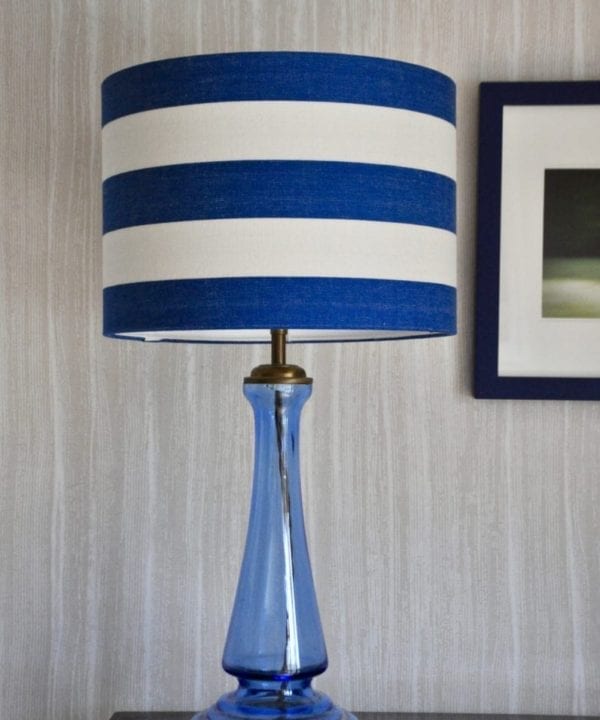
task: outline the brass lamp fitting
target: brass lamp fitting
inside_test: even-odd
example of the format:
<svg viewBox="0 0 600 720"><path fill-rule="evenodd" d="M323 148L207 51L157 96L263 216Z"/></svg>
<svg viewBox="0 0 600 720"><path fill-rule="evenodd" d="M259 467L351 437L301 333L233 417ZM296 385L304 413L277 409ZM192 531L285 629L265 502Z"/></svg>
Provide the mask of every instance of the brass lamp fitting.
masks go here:
<svg viewBox="0 0 600 720"><path fill-rule="evenodd" d="M305 371L300 367L296 365L291 365L286 363L286 345L287 329L271 329L271 364L259 365L252 370L250 376L245 378L244 383L285 384L312 384L312 379L307 377Z"/></svg>

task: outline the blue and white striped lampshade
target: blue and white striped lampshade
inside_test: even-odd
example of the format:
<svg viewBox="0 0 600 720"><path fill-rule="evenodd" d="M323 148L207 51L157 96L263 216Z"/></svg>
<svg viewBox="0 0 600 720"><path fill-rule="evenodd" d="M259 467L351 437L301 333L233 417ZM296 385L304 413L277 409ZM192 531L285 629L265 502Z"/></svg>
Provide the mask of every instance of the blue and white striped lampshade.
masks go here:
<svg viewBox="0 0 600 720"><path fill-rule="evenodd" d="M104 332L107 336L152 340L238 342L269 341L269 328L289 328L289 341L360 340L454 334L455 330L455 91L453 82L443 74L421 66L378 58L320 53L260 52L185 57L138 65L110 75L103 84Z"/></svg>

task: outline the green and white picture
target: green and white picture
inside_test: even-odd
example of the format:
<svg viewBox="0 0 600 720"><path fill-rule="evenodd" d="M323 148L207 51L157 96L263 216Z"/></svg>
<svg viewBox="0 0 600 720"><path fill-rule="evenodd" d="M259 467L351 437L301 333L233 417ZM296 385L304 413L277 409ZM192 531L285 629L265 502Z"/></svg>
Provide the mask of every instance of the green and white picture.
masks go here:
<svg viewBox="0 0 600 720"><path fill-rule="evenodd" d="M547 169L545 173L543 249L543 286L542 317L581 318L600 318L600 169Z"/></svg>

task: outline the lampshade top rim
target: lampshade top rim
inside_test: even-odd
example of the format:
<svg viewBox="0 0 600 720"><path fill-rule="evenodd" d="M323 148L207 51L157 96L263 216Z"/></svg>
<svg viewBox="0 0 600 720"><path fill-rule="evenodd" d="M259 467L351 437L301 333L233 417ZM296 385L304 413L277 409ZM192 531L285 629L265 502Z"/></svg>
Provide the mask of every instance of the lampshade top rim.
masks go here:
<svg viewBox="0 0 600 720"><path fill-rule="evenodd" d="M261 56L287 56L291 57L298 56L312 57L351 58L358 60L375 61L398 66L408 66L427 70L446 79L455 86L454 80L444 72L435 67L414 62L376 55L357 53L344 53L328 51L281 50L273 51L234 51L219 53L198 53L182 55L175 55L124 66L106 75L102 81L102 85L115 76L135 68L141 68L173 61L182 61L200 57L208 59L215 58Z"/></svg>

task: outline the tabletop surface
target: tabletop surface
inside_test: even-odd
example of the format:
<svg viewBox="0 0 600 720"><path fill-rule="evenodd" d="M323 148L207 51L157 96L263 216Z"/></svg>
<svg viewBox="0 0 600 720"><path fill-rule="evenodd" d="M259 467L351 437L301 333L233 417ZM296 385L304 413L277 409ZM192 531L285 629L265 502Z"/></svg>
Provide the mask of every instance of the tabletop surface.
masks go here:
<svg viewBox="0 0 600 720"><path fill-rule="evenodd" d="M580 720L585 717L589 720L600 720L598 716L537 715L476 714L444 713L389 713L367 712L356 712L357 720L459 720L463 718L470 720L560 720L564 718L571 720ZM116 712L110 720L195 720L201 714L193 711L181 712L162 711L164 712Z"/></svg>

